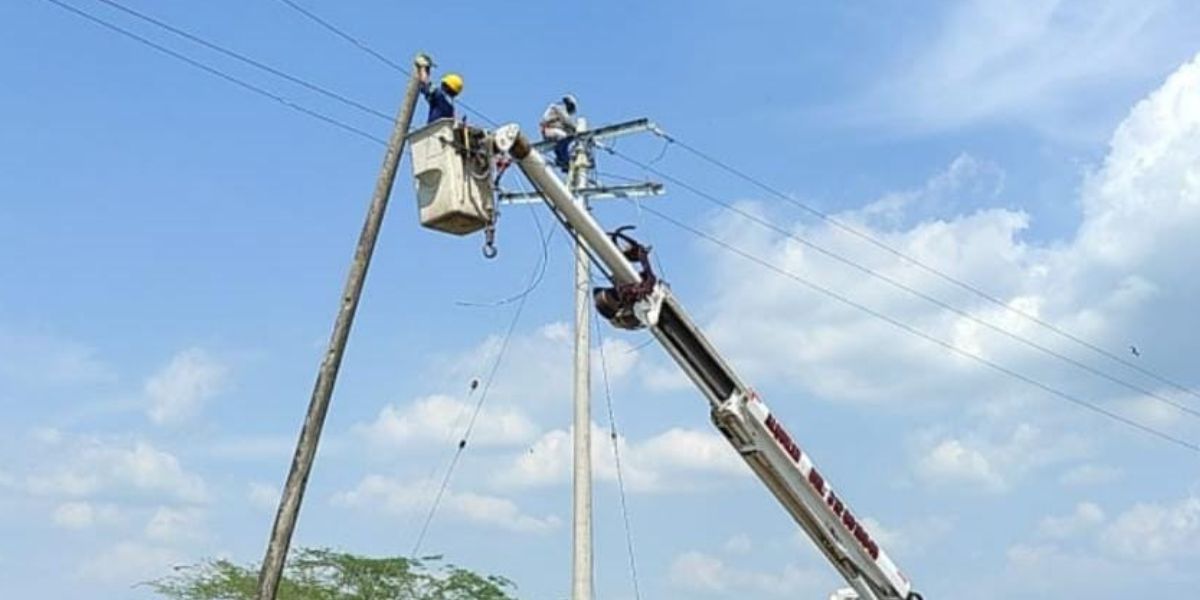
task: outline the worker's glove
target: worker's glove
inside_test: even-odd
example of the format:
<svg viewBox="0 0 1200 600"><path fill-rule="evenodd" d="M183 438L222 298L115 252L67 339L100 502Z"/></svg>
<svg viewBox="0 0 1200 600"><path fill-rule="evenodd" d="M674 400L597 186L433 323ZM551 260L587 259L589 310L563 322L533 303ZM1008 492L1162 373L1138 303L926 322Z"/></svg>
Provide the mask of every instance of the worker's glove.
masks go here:
<svg viewBox="0 0 1200 600"><path fill-rule="evenodd" d="M432 60L427 54L421 53L416 56L414 61L417 67L428 69L432 64Z"/></svg>

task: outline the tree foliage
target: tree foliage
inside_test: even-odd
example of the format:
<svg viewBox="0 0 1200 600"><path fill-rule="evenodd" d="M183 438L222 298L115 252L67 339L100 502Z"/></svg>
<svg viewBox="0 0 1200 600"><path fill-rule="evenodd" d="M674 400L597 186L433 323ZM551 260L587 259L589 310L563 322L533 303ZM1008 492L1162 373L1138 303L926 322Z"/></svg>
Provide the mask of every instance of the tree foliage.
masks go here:
<svg viewBox="0 0 1200 600"><path fill-rule="evenodd" d="M516 588L511 581L502 577L481 575L442 561L438 556L415 559L399 557L371 558L325 549L306 548L295 551L288 563L277 594L278 600L514 600L509 594ZM258 567L238 565L227 560L219 559L177 569L175 574L150 583L150 587L161 596L175 600L255 600L257 589Z"/></svg>

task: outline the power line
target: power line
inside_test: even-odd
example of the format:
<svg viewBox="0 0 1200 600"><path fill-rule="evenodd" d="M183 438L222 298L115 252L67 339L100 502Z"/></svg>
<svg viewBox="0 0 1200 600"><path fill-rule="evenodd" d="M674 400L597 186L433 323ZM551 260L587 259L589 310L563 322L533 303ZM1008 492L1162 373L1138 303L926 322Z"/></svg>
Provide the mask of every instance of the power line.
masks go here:
<svg viewBox="0 0 1200 600"><path fill-rule="evenodd" d="M373 48L368 44L335 25L327 19L321 17L311 10L303 7L292 0L278 0L336 36L350 43L360 50L392 69L409 77L411 73L405 68ZM499 123L460 99L456 99L454 103L493 126L498 126Z"/></svg>
<svg viewBox="0 0 1200 600"><path fill-rule="evenodd" d="M787 195L664 133L659 132L664 138L703 159L813 214L835 226L989 301L1135 370L1187 393L1199 396L1195 391L1102 349L1029 314L1009 306L1001 300L901 252L887 244ZM1190 449L1200 451L1200 447L1112 412L1060 391L984 358L961 349L814 284L677 221L656 210L644 207L647 211L759 264L783 274L832 297L869 313L907 331L1062 398L1155 436ZM384 140L353 126L293 102L279 95L198 61L76 7L57 0L45 0L50 3L87 20L250 91L273 100L291 109L385 146ZM495 122L471 108L463 106L491 123ZM471 429L478 414L478 407L467 430ZM524 296L517 310L517 317L524 304ZM295 8L300 8L288 0L280 0ZM479 409L486 396L480 398ZM280 75L292 80L292 76Z"/></svg>
<svg viewBox="0 0 1200 600"><path fill-rule="evenodd" d="M363 130L317 111L295 103L282 96L166 47L140 35L60 0L44 0L81 18L147 46L157 51L254 93L270 99L288 108L336 127L383 146L388 145L385 140Z"/></svg>
<svg viewBox="0 0 1200 600"><path fill-rule="evenodd" d="M888 323L900 329L1008 376L1033 386L1071 403L1118 422L1196 453L1200 453L1200 445L1193 443L1127 417L1051 386L1019 372L933 336L917 328L806 279L771 262L739 248L715 236L691 226L650 207L642 207L649 213L677 227L758 265L797 282L812 290Z"/></svg>
<svg viewBox="0 0 1200 600"><path fill-rule="evenodd" d="M376 51L369 46L335 26L309 10L290 0L278 0L337 36L349 42L388 66L407 76L411 76L410 72L402 66Z"/></svg>
<svg viewBox="0 0 1200 600"><path fill-rule="evenodd" d="M894 278L826 248L777 224L744 210L648 164L637 160L614 149L606 148L609 153L646 170L716 205L797 242L829 258L959 316L1090 374L1148 397L1195 417L1200 417L1200 411L1141 386L1105 372L1023 336L978 317L945 301L917 289Z"/></svg>
<svg viewBox="0 0 1200 600"><path fill-rule="evenodd" d="M627 502L619 444L617 424L614 411L602 330L599 320L593 319L597 337L597 347L601 362L601 368L608 416L610 428L610 438L612 446L620 500L630 570L635 599L640 600L641 596L631 523Z"/></svg>
<svg viewBox="0 0 1200 600"><path fill-rule="evenodd" d="M969 292L1009 312L1047 329L1062 337L1133 370L1180 391L1200 398L1200 392L1143 366L1139 365L1105 349L1096 344L1056 326L1039 317L1012 306L992 294L926 263L865 232L845 223L829 214L801 201L722 161L658 129L655 133L672 144L677 145L700 159L757 187L776 197L792 204L835 227L876 247L940 279Z"/></svg>
<svg viewBox="0 0 1200 600"><path fill-rule="evenodd" d="M132 9L112 0L95 0L134 17L154 25L202 46L298 85L390 123L394 117L323 87L285 72L279 69L204 39L156 18Z"/></svg>
<svg viewBox="0 0 1200 600"><path fill-rule="evenodd" d="M446 432L441 445L449 448L466 415L479 385L479 378L471 378L468 389L457 415ZM431 485L435 481L435 477L440 470L440 461L434 463L428 474L421 482L420 490L416 497L421 498L431 491ZM415 513L408 523L408 529L414 528L420 517ZM447 455L447 461L453 461L453 452Z"/></svg>

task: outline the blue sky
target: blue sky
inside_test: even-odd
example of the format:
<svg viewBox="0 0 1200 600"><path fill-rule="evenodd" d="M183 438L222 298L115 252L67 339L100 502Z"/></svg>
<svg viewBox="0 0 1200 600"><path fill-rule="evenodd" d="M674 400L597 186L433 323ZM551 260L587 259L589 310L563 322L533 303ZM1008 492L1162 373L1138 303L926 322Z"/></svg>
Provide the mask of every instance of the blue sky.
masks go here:
<svg viewBox="0 0 1200 600"><path fill-rule="evenodd" d="M146 598L136 583L207 556L258 561L382 152L378 146L115 35L41 0L0 5L3 139L0 149L0 403L0 581L7 597ZM303 3L401 63L420 49L467 77L465 99L492 118L532 127L548 100L572 91L592 124L648 115L673 135L1007 303L1121 356L1138 345L1138 365L1196 390L1195 234L1200 224L1200 118L1199 7L1176 1L971 2L801 6L796 3L553 3L409 5L372 1ZM751 381L927 597L1127 597L1148 589L1179 597L1199 584L1200 490L1194 454L996 373L729 254L631 205L597 206L605 225L638 224L674 289L743 377ZM542 254L535 223L552 224L544 210L506 209L494 262L479 257L479 238L445 238L417 227L406 163L379 244L298 530L296 542L375 554L407 554L454 440L469 381L488 372L516 306L473 307L521 291ZM643 598L825 597L840 582L710 427L703 401L658 349L604 327ZM564 598L569 588L570 258L564 235L551 239L546 275L529 299L471 442L423 548L471 568L513 577L523 598ZM1093 376L801 247L797 242L677 188L652 206L803 277L948 342L1146 426L1196 444L1198 420L1162 401L1200 408L1200 398L1128 369L906 264L673 147L655 166L768 221L993 324L1153 393L1147 396ZM389 113L403 91L404 78L275 1L191 3L130 0L128 5ZM600 433L595 436L597 596L633 599L611 453ZM63 0L382 138L390 126L132 20L94 0ZM661 140L622 140L619 150L646 161L660 156ZM601 172L640 178L644 172L602 156ZM595 425L609 427L597 372Z"/></svg>

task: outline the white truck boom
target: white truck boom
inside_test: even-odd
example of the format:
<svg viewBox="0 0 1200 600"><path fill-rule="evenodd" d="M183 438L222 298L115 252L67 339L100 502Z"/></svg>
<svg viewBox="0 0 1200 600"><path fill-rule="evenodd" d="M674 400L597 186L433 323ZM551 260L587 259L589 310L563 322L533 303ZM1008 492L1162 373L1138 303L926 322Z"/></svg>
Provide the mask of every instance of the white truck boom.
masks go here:
<svg viewBox="0 0 1200 600"><path fill-rule="evenodd" d="M863 600L922 600L920 596L841 497L837 495L809 457L750 387L744 384L703 335L668 288L655 277L647 259L648 250L621 232L606 233L513 123L496 130L493 137L497 150L508 153L561 219L585 245L614 287L595 289L598 311L615 325L626 329L647 328L709 400L713 423L853 589Z"/></svg>

